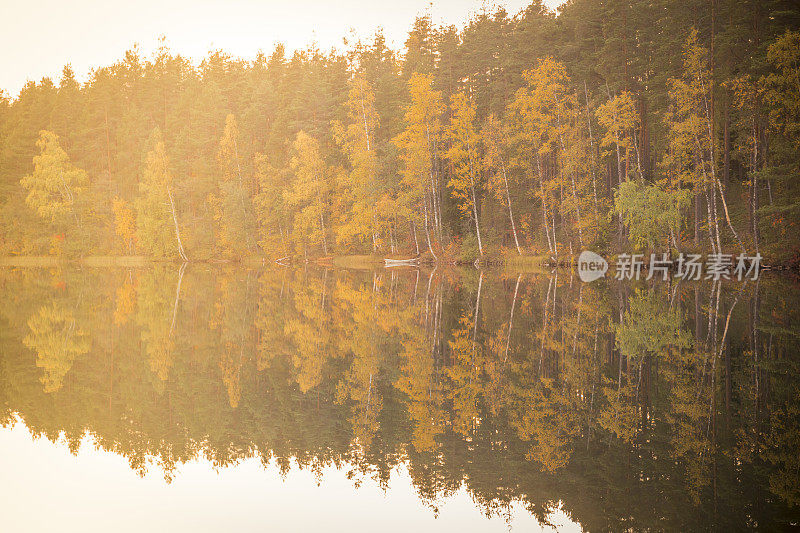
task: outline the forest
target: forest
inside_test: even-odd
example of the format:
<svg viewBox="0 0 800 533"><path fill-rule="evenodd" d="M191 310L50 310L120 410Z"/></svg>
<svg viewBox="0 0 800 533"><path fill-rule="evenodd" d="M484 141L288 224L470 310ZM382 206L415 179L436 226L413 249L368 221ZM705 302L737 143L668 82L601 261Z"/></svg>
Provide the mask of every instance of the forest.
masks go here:
<svg viewBox="0 0 800 533"><path fill-rule="evenodd" d="M424 13L413 23L402 50L391 49L380 31L368 39L344 41L340 49L323 50L313 45L290 54L280 45L249 62L215 50L197 64L168 50L167 37L153 57L142 57L135 46L113 65L96 68L82 84L67 64L60 79L29 82L16 96L0 94L0 255L130 256L181 261L306 260L339 255L426 257L433 261L468 261L526 256L568 257L585 248L612 254L632 250L657 252L758 253L775 263L797 262L800 153L800 8L794 0L571 0L554 12L537 0L513 15L500 8L484 8L460 27L438 25Z"/></svg>

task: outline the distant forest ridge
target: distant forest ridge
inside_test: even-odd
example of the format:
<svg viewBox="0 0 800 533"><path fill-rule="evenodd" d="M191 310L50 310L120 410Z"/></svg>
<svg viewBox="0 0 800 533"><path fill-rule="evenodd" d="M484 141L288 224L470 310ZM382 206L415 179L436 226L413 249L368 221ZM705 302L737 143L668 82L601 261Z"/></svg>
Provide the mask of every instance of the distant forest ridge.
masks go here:
<svg viewBox="0 0 800 533"><path fill-rule="evenodd" d="M516 255L570 256L585 248L608 253L636 250L651 252L760 253L772 261L797 261L800 193L800 9L795 0L629 1L571 0L555 14L537 0L514 17L499 8L474 15L464 27L436 26L428 16L417 17L401 52L388 47L381 32L344 50L323 51L313 47L287 55L282 45L250 62L215 51L197 65L162 46L152 58L141 58L134 48L115 64L94 70L86 83L78 83L68 65L57 84L48 78L27 84L15 98L0 96L0 255L133 255L180 260L297 259L352 254L470 261Z"/></svg>

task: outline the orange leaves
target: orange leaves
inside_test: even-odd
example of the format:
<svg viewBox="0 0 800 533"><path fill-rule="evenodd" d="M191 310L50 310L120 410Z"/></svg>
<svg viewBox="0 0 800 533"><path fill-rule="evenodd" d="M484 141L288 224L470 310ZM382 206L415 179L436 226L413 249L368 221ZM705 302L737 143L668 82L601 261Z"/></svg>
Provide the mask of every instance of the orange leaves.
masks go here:
<svg viewBox="0 0 800 533"><path fill-rule="evenodd" d="M458 202L458 208L462 215L468 214L474 207L471 191L482 174L478 151L480 137L475 128L475 120L476 112L475 108L461 92L451 96L451 120L445 131L450 142L450 147L445 155L452 165L453 170L448 185Z"/></svg>
<svg viewBox="0 0 800 533"><path fill-rule="evenodd" d="M236 120L233 114L227 114L223 134L219 144L219 149L217 155L217 159L221 173L221 180L225 182L236 178L240 178L238 149L237 145L238 129Z"/></svg>
<svg viewBox="0 0 800 533"><path fill-rule="evenodd" d="M129 318L135 309L136 305L136 299L137 295L135 281L127 280L116 290L116 304L113 317L115 325L121 326L127 323Z"/></svg>
<svg viewBox="0 0 800 533"><path fill-rule="evenodd" d="M606 147L616 145L628 153L633 146L633 137L634 131L639 121L639 116L636 110L633 94L628 91L624 91L597 107L596 113L599 123L606 130L606 134L601 141L601 146Z"/></svg>
<svg viewBox="0 0 800 533"><path fill-rule="evenodd" d="M41 153L33 158L34 171L19 181L27 193L25 200L26 204L37 212L40 217L55 222L73 214L76 196L82 192L88 181L88 177L85 171L74 166L65 151L61 148L58 135L46 130L42 130L36 144Z"/></svg>
<svg viewBox="0 0 800 533"><path fill-rule="evenodd" d="M414 74L409 81L409 94L411 102L406 108L405 117L406 129L397 136L394 140L395 145L399 148L401 160L404 164L403 175L403 182L417 194L410 200L416 200L422 196L422 191L432 169L432 162L434 155L434 144L441 132L441 116L444 110L441 92L433 90L433 78L428 75Z"/></svg>
<svg viewBox="0 0 800 533"><path fill-rule="evenodd" d="M112 207L115 219L115 229L116 233L122 240L129 252L133 252L133 247L136 240L136 215L129 203L119 197L115 197L112 202Z"/></svg>

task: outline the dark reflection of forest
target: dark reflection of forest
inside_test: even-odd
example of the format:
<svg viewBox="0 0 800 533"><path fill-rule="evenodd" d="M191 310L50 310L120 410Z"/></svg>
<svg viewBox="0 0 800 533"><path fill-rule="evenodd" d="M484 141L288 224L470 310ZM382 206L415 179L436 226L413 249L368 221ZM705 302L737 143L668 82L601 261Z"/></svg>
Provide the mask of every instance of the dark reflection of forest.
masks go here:
<svg viewBox="0 0 800 533"><path fill-rule="evenodd" d="M433 506L463 485L486 513L502 513L517 500L542 519L558 503L587 529L781 528L800 520L800 371L798 286L788 280L767 277L746 283L583 284L568 273L510 276L495 272L462 271L279 269L254 270L168 265L147 269L0 270L0 422L6 425L19 417L33 433L55 440L62 434L74 449L88 430L99 446L126 457L137 472L159 464L170 478L186 460L200 456L219 466L255 456L291 469L293 459L305 469L343 463L353 469L354 482L370 476L386 484L393 467L406 463L422 500Z"/></svg>

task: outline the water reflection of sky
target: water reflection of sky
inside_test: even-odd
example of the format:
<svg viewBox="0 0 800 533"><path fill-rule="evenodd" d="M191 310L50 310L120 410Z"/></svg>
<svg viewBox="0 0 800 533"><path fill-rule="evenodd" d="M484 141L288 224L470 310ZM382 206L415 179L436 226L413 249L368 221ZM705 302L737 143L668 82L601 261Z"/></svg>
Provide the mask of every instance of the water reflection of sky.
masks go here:
<svg viewBox="0 0 800 533"><path fill-rule="evenodd" d="M799 289L791 280L769 276L755 283L580 283L575 276L450 270L352 271L333 269L241 269L161 265L146 269L0 270L0 425L16 427L0 429L0 530L117 530L331 530L515 530L542 530L534 520L566 526L568 516L588 530L736 530L753 523L766 530L780 530L797 524L800 496L796 439L800 428L800 337L797 333ZM263 468L262 452L275 463ZM217 472L213 465L236 465Z"/></svg>
<svg viewBox="0 0 800 533"><path fill-rule="evenodd" d="M160 469L152 467L142 479L131 468L124 458L111 452L97 449L89 436L84 437L77 455L70 454L65 443L33 438L23 423L19 422L12 427L0 429L1 522L6 531L235 531L426 531L434 529L441 531L550 531L555 528L542 526L519 503L512 506L510 519L484 516L463 488L455 494L437 502L438 514L420 500L404 467L395 470L385 493L373 479L365 478L357 487L353 480L347 478L348 465L323 467L321 478L311 471L293 467L283 480L274 463L265 468L257 458L245 460L234 466L216 470L204 460L193 460L178 467L178 474L170 484L166 482ZM555 511L550 520L560 531L580 531L580 527L569 519L563 511Z"/></svg>

